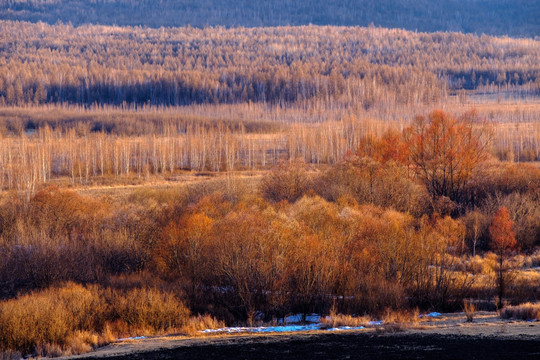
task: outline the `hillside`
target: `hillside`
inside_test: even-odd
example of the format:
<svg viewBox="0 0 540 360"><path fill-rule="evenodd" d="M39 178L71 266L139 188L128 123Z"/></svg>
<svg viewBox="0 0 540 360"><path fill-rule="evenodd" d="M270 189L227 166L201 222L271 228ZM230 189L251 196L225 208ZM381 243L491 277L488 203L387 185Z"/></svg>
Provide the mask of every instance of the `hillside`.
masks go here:
<svg viewBox="0 0 540 360"><path fill-rule="evenodd" d="M442 1L420 0L350 0L338 1L316 0L289 0L261 1L239 0L227 1L205 0L138 0L1 0L0 5L0 19L54 23L58 21L70 22L74 25L89 23L95 24L145 26L151 27L191 25L197 27L222 25L227 27L236 26L254 27L263 26L303 25L312 24L318 25L361 26L373 25L384 27L423 31L455 31L469 33L518 36L536 36L540 34L540 24L537 19L540 15L540 3L535 0L454 0Z"/></svg>

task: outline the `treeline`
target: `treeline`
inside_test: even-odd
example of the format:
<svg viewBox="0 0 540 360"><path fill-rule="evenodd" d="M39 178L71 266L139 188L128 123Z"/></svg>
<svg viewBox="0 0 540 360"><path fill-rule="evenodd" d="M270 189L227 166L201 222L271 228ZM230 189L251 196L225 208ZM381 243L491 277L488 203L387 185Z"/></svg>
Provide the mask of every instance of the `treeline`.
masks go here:
<svg viewBox="0 0 540 360"><path fill-rule="evenodd" d="M433 104L445 99L449 89L473 88L495 86L499 89L519 89L526 94L536 94L539 87L539 47L537 41L530 39L519 40L448 33L427 34L377 28L295 27L247 29L241 28L163 28L159 29L92 26L50 25L2 21L0 28L5 35L0 41L3 50L0 65L0 104L15 105L46 103L168 105L259 102L287 106L292 103L310 102L315 107L343 107L360 105L367 109L376 105L389 107L401 104Z"/></svg>
<svg viewBox="0 0 540 360"><path fill-rule="evenodd" d="M44 184L67 178L71 184L88 185L104 182L143 181L176 175L183 171L207 172L229 172L267 169L282 161L292 161L299 158L307 163L319 166L338 164L348 152L362 149L370 156L379 140L399 142L401 148L392 150L401 154L400 161L410 168L415 164L406 155L413 144L407 134L396 129L405 127L406 123L383 122L349 116L339 121L328 121L320 123L276 124L271 122L202 118L162 113L98 112L75 113L80 119L69 117L70 112L39 112L42 116L34 116L32 112L8 112L2 124L5 130L0 146L0 189L19 190L29 196ZM484 131L489 138L483 151L504 160L538 161L540 157L538 142L540 138L539 127L529 123L519 124L521 130L506 130L508 125L487 125L475 112L462 115L470 118L475 131ZM462 154L464 162L469 154Z"/></svg>
<svg viewBox="0 0 540 360"><path fill-rule="evenodd" d="M119 0L85 1L47 0L5 0L0 3L0 17L4 19L54 23L58 21L70 22L76 25L90 23L99 24L159 27L164 26L193 26L198 27L222 25L255 27L262 26L309 25L367 26L371 24L384 27L423 31L455 31L481 34L481 33L516 36L534 36L540 34L540 29L535 17L540 10L535 0L521 0L517 1L503 0L494 1L490 0L452 0L441 3L429 1L393 0L375 0L329 2L321 0L312 1L300 0L288 1L284 0L255 2L244 0L225 2L210 0L197 1L189 0L133 1Z"/></svg>
<svg viewBox="0 0 540 360"><path fill-rule="evenodd" d="M220 126L226 126L231 132L240 133L267 134L280 132L287 128L286 120L256 115L250 111L253 105L242 104L242 108L250 112L249 117L242 114L240 107L230 107L226 104L224 108L215 109L212 114L206 114L204 110L189 108L161 108L150 106L137 109L133 108L97 107L83 108L85 107L41 106L20 108L14 107L0 109L0 135L4 137L18 137L24 133L29 137L46 128L61 132L73 131L79 136L91 133L101 133L123 137L153 135L157 136L183 134L187 133L189 128L200 127L208 130ZM258 107L257 112L266 111ZM174 132L170 132L173 126Z"/></svg>
<svg viewBox="0 0 540 360"><path fill-rule="evenodd" d="M0 186L5 189L20 189L31 195L39 185L61 177L69 177L72 183L89 184L99 179L117 179L134 177L145 179L155 175L172 175L182 170L223 172L228 171L264 169L284 160L300 157L313 164L333 164L340 160L348 149L355 148L366 133L372 131L379 132L387 126L376 122L363 122L350 118L340 122L328 122L313 126L302 124L289 126L285 132L263 133L249 133L241 123L236 127L225 122L207 123L187 122L183 125L175 123L164 123L162 135L120 136L102 131L91 132L89 128L82 126L68 130L60 128L55 130L46 125L35 132L23 132L20 136L3 138L0 144Z"/></svg>

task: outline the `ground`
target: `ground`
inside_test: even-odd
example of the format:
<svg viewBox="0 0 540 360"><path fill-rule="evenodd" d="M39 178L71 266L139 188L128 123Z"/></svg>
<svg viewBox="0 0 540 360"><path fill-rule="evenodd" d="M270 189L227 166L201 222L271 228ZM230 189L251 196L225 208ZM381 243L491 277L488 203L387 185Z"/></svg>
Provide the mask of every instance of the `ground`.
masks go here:
<svg viewBox="0 0 540 360"><path fill-rule="evenodd" d="M436 318L424 318L417 324L408 325L404 328L377 326L361 330L334 332L316 331L299 333L235 335L198 337L168 336L125 341L109 345L94 352L73 357L71 359L99 359L103 358L118 359L300 359L471 359L540 359L540 322L502 320L494 313L482 312L475 315L474 323L466 323L464 313L446 314Z"/></svg>

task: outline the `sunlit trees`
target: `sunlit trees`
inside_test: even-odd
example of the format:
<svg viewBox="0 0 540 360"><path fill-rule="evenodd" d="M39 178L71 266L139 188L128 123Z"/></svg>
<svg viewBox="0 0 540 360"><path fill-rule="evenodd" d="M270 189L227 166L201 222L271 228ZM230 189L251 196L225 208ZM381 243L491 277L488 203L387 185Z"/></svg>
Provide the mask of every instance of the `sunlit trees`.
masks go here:
<svg viewBox="0 0 540 360"><path fill-rule="evenodd" d="M299 198L303 193L307 191L311 183L306 164L300 159L288 163L286 162L282 162L277 165L262 179L260 187L261 192L266 199L277 202L284 200L293 202Z"/></svg>
<svg viewBox="0 0 540 360"><path fill-rule="evenodd" d="M455 119L447 113L438 110L431 112L427 118L420 116L415 119L414 124L405 131L405 135L408 139L410 148L410 155L409 160L417 176L425 185L432 198L446 197L454 201L462 200L464 188L476 166L485 159L486 153L487 139L475 128L476 124L470 120L461 120Z"/></svg>
<svg viewBox="0 0 540 360"><path fill-rule="evenodd" d="M160 243L156 246L154 258L162 269L170 276L184 279L190 291L193 296L197 295L197 286L203 279L206 274L209 258L209 238L211 235L213 220L204 214L197 212L183 215L178 222L174 220L165 227Z"/></svg>
<svg viewBox="0 0 540 360"><path fill-rule="evenodd" d="M485 215L481 212L477 210L474 210L467 212L463 218L464 224L466 227L466 237L472 249L472 257L476 256L476 251L480 241L487 227L486 222Z"/></svg>
<svg viewBox="0 0 540 360"><path fill-rule="evenodd" d="M250 323L255 319L256 312L266 296L263 272L264 262L269 260L260 251L264 248L260 245L264 238L264 229L265 223L260 220L256 211L246 211L242 212L232 212L228 214L216 224L215 249L215 271L224 291L239 298L245 315Z"/></svg>
<svg viewBox="0 0 540 360"><path fill-rule="evenodd" d="M331 167L314 181L314 187L316 191L328 200L336 201L342 196L354 198L360 204L369 203L384 207L390 207L397 210L418 214L426 213L426 208L424 199L427 195L421 186L417 185L411 177L407 166L393 160L383 161L374 151L371 156L367 156L361 151L362 157L349 153L337 164Z"/></svg>
<svg viewBox="0 0 540 360"><path fill-rule="evenodd" d="M502 308L503 301L503 297L505 294L507 266L506 261L508 252L516 248L517 244L513 228L513 223L507 208L503 207L497 211L489 228L491 239L490 245L497 255L498 259L498 265L496 269L497 275L498 299L498 308Z"/></svg>

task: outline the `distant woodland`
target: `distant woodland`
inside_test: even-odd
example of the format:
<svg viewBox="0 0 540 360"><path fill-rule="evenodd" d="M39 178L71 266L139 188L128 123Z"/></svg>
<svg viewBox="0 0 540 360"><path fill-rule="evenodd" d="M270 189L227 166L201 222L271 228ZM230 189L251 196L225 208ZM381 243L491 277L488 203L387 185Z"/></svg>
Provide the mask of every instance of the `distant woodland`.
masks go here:
<svg viewBox="0 0 540 360"><path fill-rule="evenodd" d="M402 28L421 31L456 31L469 33L519 36L536 36L540 34L540 24L538 20L540 13L540 4L535 0L452 0L442 1L420 0L349 0L337 1L315 0L267 0L259 1L241 0L227 1L205 0L91 0L1 0L0 5L0 19L21 20L34 22L41 21L53 24L59 21L76 25L91 23L97 24L159 27L164 26L184 26L188 25L199 27L220 25L230 27L244 26L248 27L296 25L309 25L367 26L371 24L389 28Z"/></svg>
<svg viewBox="0 0 540 360"><path fill-rule="evenodd" d="M390 107L400 104L435 104L460 90L489 91L499 93L510 90L519 94L538 94L540 90L540 41L529 39L520 40L453 33L422 33L374 28L319 27L315 26L247 29L243 28L163 28L159 29L35 24L5 21L0 23L0 44L2 55L0 62L0 105L16 105L49 103L102 104L176 105L257 102L283 105L307 101L327 107L362 106L366 109L378 104Z"/></svg>

